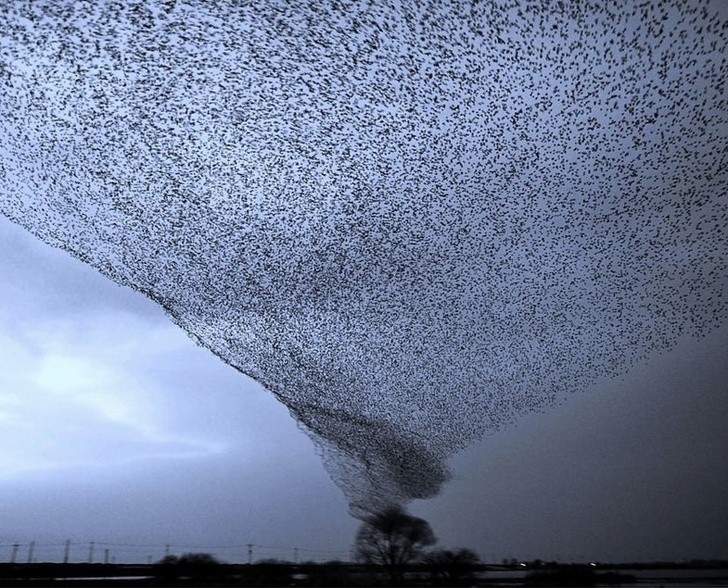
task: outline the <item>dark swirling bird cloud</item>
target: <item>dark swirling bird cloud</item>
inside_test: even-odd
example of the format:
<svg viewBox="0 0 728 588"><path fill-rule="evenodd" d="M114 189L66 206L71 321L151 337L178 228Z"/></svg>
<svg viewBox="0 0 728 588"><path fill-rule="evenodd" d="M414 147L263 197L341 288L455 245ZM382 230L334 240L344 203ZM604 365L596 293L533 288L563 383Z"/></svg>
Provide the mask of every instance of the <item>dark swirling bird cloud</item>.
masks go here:
<svg viewBox="0 0 728 588"><path fill-rule="evenodd" d="M215 3L153 0L130 2L6 2L0 10L0 211L50 244L62 247L112 279L152 297L199 343L270 389L318 444L329 469L357 514L436 494L448 477L446 458L487 433L590 385L597 378L619 374L656 351L669 349L683 333L703 334L726 321L728 189L726 21L703 2L557 3L551 6L522 2Z"/></svg>

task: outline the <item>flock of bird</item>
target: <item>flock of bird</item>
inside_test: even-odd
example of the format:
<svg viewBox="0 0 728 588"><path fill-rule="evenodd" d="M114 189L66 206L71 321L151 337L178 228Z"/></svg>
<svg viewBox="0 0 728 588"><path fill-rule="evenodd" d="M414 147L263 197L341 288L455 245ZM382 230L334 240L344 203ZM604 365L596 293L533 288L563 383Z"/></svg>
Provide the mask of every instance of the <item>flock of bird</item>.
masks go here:
<svg viewBox="0 0 728 588"><path fill-rule="evenodd" d="M274 393L318 445L329 471L359 517L394 503L434 496L448 478L447 458L529 411L540 410L671 347L684 335L703 335L728 319L728 16L720 2L675 0L565 1L300 1L106 0L8 0L0 8L0 211L53 246L62 247L116 281L148 295L200 344Z"/></svg>

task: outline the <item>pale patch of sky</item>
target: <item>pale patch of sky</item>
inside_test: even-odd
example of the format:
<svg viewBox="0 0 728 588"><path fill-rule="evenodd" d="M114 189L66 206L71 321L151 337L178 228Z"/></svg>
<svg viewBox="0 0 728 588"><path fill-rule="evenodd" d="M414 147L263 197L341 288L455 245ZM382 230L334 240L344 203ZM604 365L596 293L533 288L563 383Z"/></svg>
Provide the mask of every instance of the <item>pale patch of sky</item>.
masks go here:
<svg viewBox="0 0 728 588"><path fill-rule="evenodd" d="M185 336L170 327L147 338L142 323L116 330L115 324L121 317L110 314L99 324L106 332L93 333L84 330L81 323L68 318L54 325L39 324L25 339L0 333L0 345L4 349L0 359L0 445L4 448L0 458L0 478L16 476L31 470L74 466L117 467L120 461L163 456L176 457L208 455L225 450L225 443L200 431L189 434L175 428L164 415L171 410L172 398L162 390L153 379L133 366L151 358L160 359L182 344L190 345ZM0 329L4 330L6 321L0 320ZM165 337L167 341L166 348L161 342Z"/></svg>

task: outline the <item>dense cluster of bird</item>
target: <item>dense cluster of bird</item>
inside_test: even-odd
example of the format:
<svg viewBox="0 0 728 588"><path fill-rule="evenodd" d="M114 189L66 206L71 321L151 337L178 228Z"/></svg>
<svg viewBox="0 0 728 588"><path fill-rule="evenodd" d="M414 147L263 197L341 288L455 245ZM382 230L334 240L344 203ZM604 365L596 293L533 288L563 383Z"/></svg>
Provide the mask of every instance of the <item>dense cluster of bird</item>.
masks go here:
<svg viewBox="0 0 728 588"><path fill-rule="evenodd" d="M315 2L166 0L79 2L71 0L8 0L0 8L0 211L52 245L62 247L111 278L153 298L199 343L270 389L318 444L328 467L357 514L437 493L448 476L446 461L451 454L531 410L538 410L673 345L685 334L701 335L728 319L728 17L720 2L669 0L534 2L528 0Z"/></svg>

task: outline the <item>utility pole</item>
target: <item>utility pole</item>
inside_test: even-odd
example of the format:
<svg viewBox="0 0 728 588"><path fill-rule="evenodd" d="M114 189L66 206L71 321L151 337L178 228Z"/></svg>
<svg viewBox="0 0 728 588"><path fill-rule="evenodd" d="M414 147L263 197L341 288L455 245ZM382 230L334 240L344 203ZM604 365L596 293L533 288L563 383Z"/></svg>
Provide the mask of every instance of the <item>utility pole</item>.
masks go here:
<svg viewBox="0 0 728 588"><path fill-rule="evenodd" d="M88 563L91 564L93 563L94 547L94 543L92 540L89 545L89 550Z"/></svg>
<svg viewBox="0 0 728 588"><path fill-rule="evenodd" d="M109 562L109 552L110 552L109 548L105 548L104 555L104 564L108 564Z"/></svg>
<svg viewBox="0 0 728 588"><path fill-rule="evenodd" d="M35 541L31 541L29 547L27 563L29 564L33 562L33 557L35 545Z"/></svg>
<svg viewBox="0 0 728 588"><path fill-rule="evenodd" d="M294 563L297 564L298 564L298 549L296 546L294 549Z"/></svg>
<svg viewBox="0 0 728 588"><path fill-rule="evenodd" d="M63 563L65 564L69 563L70 546L71 542L70 540L66 540L65 543L64 554Z"/></svg>
<svg viewBox="0 0 728 588"><path fill-rule="evenodd" d="M254 544L250 543L248 545L247 543L248 551L248 564L250 565L252 564L253 550L253 545Z"/></svg>
<svg viewBox="0 0 728 588"><path fill-rule="evenodd" d="M16 562L16 559L19 548L19 543L18 545L17 543L13 545L13 547L11 555L10 563L13 564Z"/></svg>

